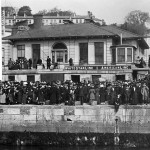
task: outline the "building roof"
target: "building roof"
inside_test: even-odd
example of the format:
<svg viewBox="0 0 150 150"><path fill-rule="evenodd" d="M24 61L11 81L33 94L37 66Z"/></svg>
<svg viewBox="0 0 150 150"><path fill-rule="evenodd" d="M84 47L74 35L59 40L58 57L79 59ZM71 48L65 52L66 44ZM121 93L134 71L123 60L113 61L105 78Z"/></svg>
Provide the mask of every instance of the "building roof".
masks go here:
<svg viewBox="0 0 150 150"><path fill-rule="evenodd" d="M102 26L103 29L107 29L106 30L118 35L119 36L121 36L122 33L122 38L125 39L134 39L139 40L136 42L138 42L140 47L144 49L149 49L149 47L145 40L143 39L145 38L139 35L126 30L120 28L112 25L108 25L110 26Z"/></svg>
<svg viewBox="0 0 150 150"><path fill-rule="evenodd" d="M37 39L58 38L62 38L79 37L104 37L113 36L117 35L100 27L96 25L88 23L83 23L85 24L69 24L53 25L43 26L40 28L36 29L32 29L22 32L20 32L14 35L6 37L5 39L14 40L31 39Z"/></svg>
<svg viewBox="0 0 150 150"><path fill-rule="evenodd" d="M55 16L51 16L43 15L43 19L69 19L70 17L74 19L84 19L90 17L88 16L84 15L86 16L82 15L68 16L59 16L61 15ZM24 16L26 17L22 16L16 16L16 19L33 19L33 16ZM6 19L14 19L13 16L6 16Z"/></svg>
<svg viewBox="0 0 150 150"><path fill-rule="evenodd" d="M122 38L125 39L136 39L138 42L140 47L144 49L148 49L149 47L144 38L138 35L125 30L119 28L114 26L99 26L95 25L92 23L82 23L80 24L67 24L51 25L43 26L40 28L32 29L31 27L30 29L25 31L21 31L16 34L3 38L5 40L24 40L28 39L32 40L39 39L49 39L72 38L92 38L96 37L103 38L108 37L106 38L113 37L119 37L122 33Z"/></svg>
<svg viewBox="0 0 150 150"><path fill-rule="evenodd" d="M124 30L118 27L111 25L107 25L109 26L102 26L103 29L107 29L106 30L118 35L121 36L122 33L122 38L129 38L127 39L132 38L137 38L141 36L138 35L133 33L126 30Z"/></svg>

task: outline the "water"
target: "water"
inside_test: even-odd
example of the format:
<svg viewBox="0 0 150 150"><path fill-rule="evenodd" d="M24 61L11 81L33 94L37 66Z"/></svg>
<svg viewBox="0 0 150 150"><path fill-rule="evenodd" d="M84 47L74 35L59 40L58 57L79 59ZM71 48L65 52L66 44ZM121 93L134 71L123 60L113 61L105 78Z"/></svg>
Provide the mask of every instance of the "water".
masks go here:
<svg viewBox="0 0 150 150"><path fill-rule="evenodd" d="M43 146L0 146L0 150L150 150L150 148L124 148L114 147L110 147L106 146L108 147L93 146L82 146L66 147L59 147Z"/></svg>

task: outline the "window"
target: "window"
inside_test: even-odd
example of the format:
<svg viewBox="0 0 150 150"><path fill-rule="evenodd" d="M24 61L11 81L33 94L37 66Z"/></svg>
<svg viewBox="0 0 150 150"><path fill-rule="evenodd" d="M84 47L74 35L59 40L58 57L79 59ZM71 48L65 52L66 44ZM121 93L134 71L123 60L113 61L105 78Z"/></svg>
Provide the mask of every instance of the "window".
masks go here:
<svg viewBox="0 0 150 150"><path fill-rule="evenodd" d="M132 62L132 48L127 48L127 62Z"/></svg>
<svg viewBox="0 0 150 150"><path fill-rule="evenodd" d="M114 62L115 56L115 50L116 52L116 58L117 56L116 62L120 63L129 63L133 62L133 57L132 59L133 55L133 48L131 47L122 47L120 48L116 48L116 50L114 49L112 49L112 54L114 58L113 61L114 63L115 61Z"/></svg>
<svg viewBox="0 0 150 150"><path fill-rule="evenodd" d="M11 23L11 20L9 20L9 23Z"/></svg>
<svg viewBox="0 0 150 150"><path fill-rule="evenodd" d="M78 23L78 19L76 19L76 23Z"/></svg>
<svg viewBox="0 0 150 150"><path fill-rule="evenodd" d="M95 63L98 64L103 64L104 62L104 43L102 42L96 42L94 43L95 51Z"/></svg>
<svg viewBox="0 0 150 150"><path fill-rule="evenodd" d="M116 62L116 49L114 49L116 48L112 49L112 63L115 64Z"/></svg>
<svg viewBox="0 0 150 150"><path fill-rule="evenodd" d="M59 51L57 53L56 51L56 56L57 62L63 62L63 52Z"/></svg>
<svg viewBox="0 0 150 150"><path fill-rule="evenodd" d="M17 45L17 56L20 60L21 59L25 57L25 45Z"/></svg>
<svg viewBox="0 0 150 150"><path fill-rule="evenodd" d="M61 23L61 20L59 20L59 23Z"/></svg>
<svg viewBox="0 0 150 150"><path fill-rule="evenodd" d="M63 63L67 63L68 61L68 53L66 45L62 43L58 43L53 46L52 55L52 60L53 64L55 62Z"/></svg>
<svg viewBox="0 0 150 150"><path fill-rule="evenodd" d="M79 43L80 51L80 62L81 64L88 63L88 43Z"/></svg>
<svg viewBox="0 0 150 150"><path fill-rule="evenodd" d="M118 62L125 62L125 48L118 48L117 51L118 58Z"/></svg>

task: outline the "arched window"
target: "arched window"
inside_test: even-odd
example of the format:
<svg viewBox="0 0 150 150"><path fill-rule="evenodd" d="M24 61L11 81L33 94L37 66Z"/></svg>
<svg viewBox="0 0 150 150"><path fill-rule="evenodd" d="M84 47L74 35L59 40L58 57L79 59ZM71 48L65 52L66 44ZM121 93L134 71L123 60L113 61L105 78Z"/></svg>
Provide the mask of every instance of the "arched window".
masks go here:
<svg viewBox="0 0 150 150"><path fill-rule="evenodd" d="M64 43L58 42L60 43L57 43L53 45L52 54L52 62L67 63L68 61L68 53L66 45Z"/></svg>

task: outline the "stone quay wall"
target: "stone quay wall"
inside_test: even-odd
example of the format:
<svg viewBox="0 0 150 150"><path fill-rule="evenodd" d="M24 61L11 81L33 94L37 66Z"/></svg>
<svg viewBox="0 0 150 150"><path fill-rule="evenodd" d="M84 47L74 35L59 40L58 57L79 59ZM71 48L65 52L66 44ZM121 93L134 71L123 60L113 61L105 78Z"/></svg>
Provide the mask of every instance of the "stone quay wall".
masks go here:
<svg viewBox="0 0 150 150"><path fill-rule="evenodd" d="M101 105L91 106L87 105L69 106L62 106L40 105L0 105L0 132L12 132L10 131L17 132L45 132L52 133L50 132L57 133L115 133L116 123L117 118L118 130L120 134L125 133L129 133L150 134L150 106L147 105L143 106L138 105L136 106L121 106L116 114L114 106L106 105Z"/></svg>

